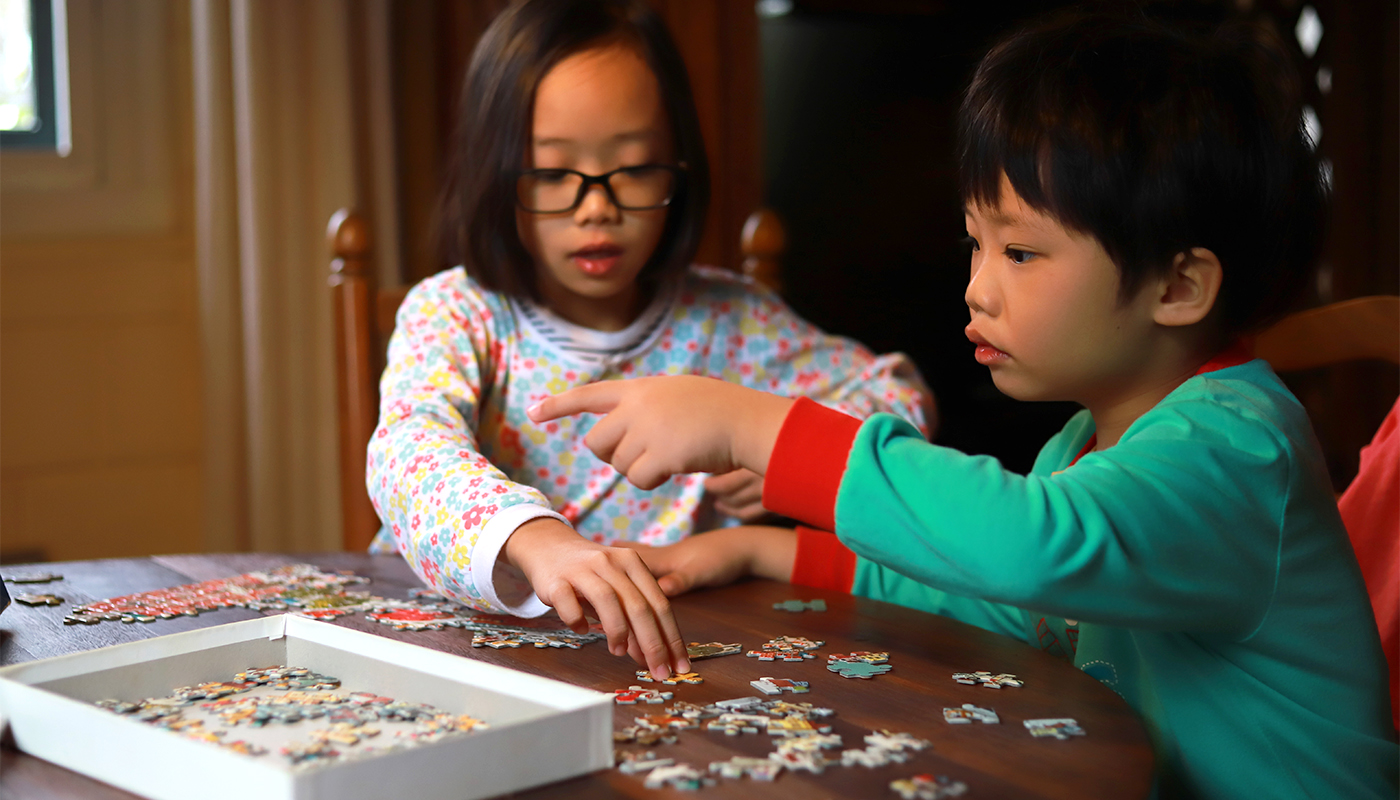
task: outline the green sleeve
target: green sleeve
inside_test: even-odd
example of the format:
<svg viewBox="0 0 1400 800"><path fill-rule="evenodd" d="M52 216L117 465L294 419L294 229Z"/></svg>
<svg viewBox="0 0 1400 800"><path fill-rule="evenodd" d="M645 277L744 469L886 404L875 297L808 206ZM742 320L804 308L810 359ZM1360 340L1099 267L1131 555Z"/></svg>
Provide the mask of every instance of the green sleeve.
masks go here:
<svg viewBox="0 0 1400 800"><path fill-rule="evenodd" d="M913 427L891 416L875 416L860 427L836 499L836 534L853 552L913 580L953 594L1113 625L1211 631L1245 638L1261 623L1270 601L1277 569L1282 514L1292 461L1287 445L1274 426L1250 419L1246 402L1171 402L1171 396L1132 425L1115 447L1086 455L1074 466L1059 473L1022 476L1006 471L993 457L971 456L926 442Z"/></svg>
<svg viewBox="0 0 1400 800"><path fill-rule="evenodd" d="M941 615L1025 642L1030 642L1026 612L1013 606L956 595L931 587L864 558L858 558L852 589L854 594Z"/></svg>

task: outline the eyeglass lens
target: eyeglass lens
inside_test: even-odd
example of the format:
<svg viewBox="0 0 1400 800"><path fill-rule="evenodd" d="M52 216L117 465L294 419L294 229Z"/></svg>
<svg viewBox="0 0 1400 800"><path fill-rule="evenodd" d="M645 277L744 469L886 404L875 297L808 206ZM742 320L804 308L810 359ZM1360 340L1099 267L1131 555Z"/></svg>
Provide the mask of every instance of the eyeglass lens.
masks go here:
<svg viewBox="0 0 1400 800"><path fill-rule="evenodd" d="M521 205L528 210L539 213L557 213L572 210L582 201L585 178L579 173L566 170L554 170L544 169L527 172L520 177L517 188ZM644 166L617 170L606 176L612 199L621 209L637 210L661 207L669 202L675 187L675 178L671 170L664 167Z"/></svg>

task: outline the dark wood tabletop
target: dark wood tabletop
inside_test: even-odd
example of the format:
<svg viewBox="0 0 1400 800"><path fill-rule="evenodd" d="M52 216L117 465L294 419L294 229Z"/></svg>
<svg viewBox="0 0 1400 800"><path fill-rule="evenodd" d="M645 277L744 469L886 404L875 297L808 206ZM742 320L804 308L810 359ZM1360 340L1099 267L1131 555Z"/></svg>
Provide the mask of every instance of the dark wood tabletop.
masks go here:
<svg viewBox="0 0 1400 800"><path fill-rule="evenodd" d="M737 655L698 661L693 668L704 676L704 684L682 687L676 698L701 703L756 694L748 682L766 675L810 681L811 692L791 699L834 709L833 732L843 735L845 748L863 748L862 736L878 729L908 732L933 743L906 762L877 768L829 766L822 775L785 771L774 783L724 779L700 791L704 796L801 798L896 798L889 781L926 772L967 783L967 798L1143 798L1149 794L1154 757L1142 721L1116 693L1064 661L1019 642L931 614L840 593L757 580L693 593L673 600L686 641L740 642L749 650L780 634L826 641L815 660L801 663L763 662ZM67 601L59 607L13 605L0 616L0 664L12 664L261 616L240 607L146 624L62 625L69 605L302 562L330 570L350 569L373 580L369 587L375 595L402 599L420 583L400 557L334 553L302 556L259 554L192 555L0 567L0 574L46 571L62 574L62 581L25 588L58 594ZM472 648L467 630L397 631L354 613L333 623L607 692L635 683L632 661L611 656L601 642L577 650ZM116 799L133 795L15 751L9 742L0 750L0 797L16 800ZM674 744L657 745L657 754L700 767L737 755L763 757L773 749L769 737L689 730ZM517 795L529 798L697 796L692 792L645 790L641 777L606 770ZM826 670L823 655L860 650L888 651L892 671L869 680L845 679ZM1072 716L1088 734L1063 741L1030 737L1023 719ZM994 690L953 682L952 672L1013 672L1025 687ZM967 703L994 708L1002 724L948 725L941 710ZM827 612L773 610L775 602L824 598ZM614 714L617 728L662 706L618 706Z"/></svg>

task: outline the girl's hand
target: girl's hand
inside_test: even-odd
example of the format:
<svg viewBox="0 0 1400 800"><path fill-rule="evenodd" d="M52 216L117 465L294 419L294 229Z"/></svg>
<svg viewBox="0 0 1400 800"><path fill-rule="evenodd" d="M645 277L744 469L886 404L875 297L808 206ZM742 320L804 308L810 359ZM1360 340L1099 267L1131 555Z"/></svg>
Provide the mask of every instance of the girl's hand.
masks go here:
<svg viewBox="0 0 1400 800"><path fill-rule="evenodd" d="M676 544L662 547L652 547L635 543L622 544L639 553L652 573L658 576L657 583L667 596L675 596L696 588L724 585L750 575L785 581L790 580L796 553L796 532L790 529L768 526L739 526L719 529L689 537Z"/></svg>
<svg viewBox="0 0 1400 800"><path fill-rule="evenodd" d="M739 469L720 475L713 475L704 481L705 490L714 496L716 510L723 514L737 518L745 523L754 523L770 513L762 507L763 477L747 469Z"/></svg>
<svg viewBox="0 0 1400 800"><path fill-rule="evenodd" d="M535 423L584 412L605 414L584 439L589 449L640 488L652 490L674 474L697 472L725 473L741 467L763 474L792 400L708 378L692 376L665 376L588 384L547 398L526 411Z"/></svg>
<svg viewBox="0 0 1400 800"><path fill-rule="evenodd" d="M609 650L615 655L629 654L637 663L646 666L658 680L690 670L686 649L668 601L639 554L623 548L605 547L582 538L572 528L552 518L539 518L523 524L507 539L501 555L523 572L541 601L554 608L566 625L580 633L586 632L589 624L586 614L591 611L601 623L608 638Z"/></svg>

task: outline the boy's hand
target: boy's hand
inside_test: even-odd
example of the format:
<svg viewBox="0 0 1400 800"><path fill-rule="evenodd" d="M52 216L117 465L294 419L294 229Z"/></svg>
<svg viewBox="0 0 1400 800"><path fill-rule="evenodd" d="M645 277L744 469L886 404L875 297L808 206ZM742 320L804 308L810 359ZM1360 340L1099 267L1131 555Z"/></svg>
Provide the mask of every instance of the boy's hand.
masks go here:
<svg viewBox="0 0 1400 800"><path fill-rule="evenodd" d="M609 463L639 488L652 490L674 474L698 472L726 473L741 467L763 474L792 400L713 379L693 376L666 376L588 384L546 399L526 410L535 423L586 412L607 415L585 436L585 444L601 459Z"/></svg>
<svg viewBox="0 0 1400 800"><path fill-rule="evenodd" d="M715 507L720 513L737 518L743 522L750 523L757 521L769 513L762 505L763 477L747 469L739 469L724 474L711 476L704 481L704 487L715 499Z"/></svg>
<svg viewBox="0 0 1400 800"><path fill-rule="evenodd" d="M696 588L724 585L750 575L785 581L790 580L796 553L796 532L790 529L768 526L739 526L719 529L689 537L676 544L662 547L652 547L635 543L622 543L640 554L647 566L658 578L657 583L668 596L675 596Z"/></svg>
<svg viewBox="0 0 1400 800"><path fill-rule="evenodd" d="M552 518L539 518L523 524L508 538L501 554L523 572L541 601L554 608L566 625L583 634L588 628L587 611L591 611L603 626L613 655L629 655L659 679L690 670L685 646L668 601L642 559L634 552L623 548L605 547L582 538L570 527Z"/></svg>

